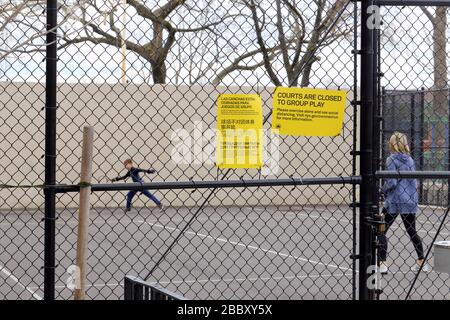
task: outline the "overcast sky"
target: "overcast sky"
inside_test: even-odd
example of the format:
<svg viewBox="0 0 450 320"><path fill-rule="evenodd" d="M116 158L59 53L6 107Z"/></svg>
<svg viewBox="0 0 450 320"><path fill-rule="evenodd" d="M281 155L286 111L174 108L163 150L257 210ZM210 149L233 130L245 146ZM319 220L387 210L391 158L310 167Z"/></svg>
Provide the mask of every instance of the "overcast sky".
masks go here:
<svg viewBox="0 0 450 320"><path fill-rule="evenodd" d="M432 26L428 19L419 8L403 8L396 7L388 9L383 8L382 13L384 24L382 28L382 70L385 74L382 84L391 89L414 89L433 86L431 40ZM223 56L213 69L200 78L198 84L208 83L221 68L227 65L236 57L243 52L257 48L251 19L244 17L238 17L219 26L216 30L223 35L218 41L210 32L180 34L168 57L167 82L175 84L189 84L213 58L218 52ZM71 46L59 51L58 78L59 82L88 83L117 83L121 75L120 63L122 56L119 48L103 45L94 45L89 42ZM318 53L321 60L314 65L311 81L312 86L323 87L332 86L349 87L353 86L353 60L351 39L341 39ZM183 7L170 17L172 24L181 27L197 27L199 23L213 22L222 14L249 13L228 1L203 1L187 1L187 5L194 5L197 10L189 10ZM0 61L0 79L18 81L45 81L45 72L44 53L36 52L31 54L25 53ZM149 41L151 37L151 24L137 15L133 8L126 8L127 18L116 21L119 27L126 26L126 36L135 42ZM132 52L127 51L127 79L134 83L151 82L149 63ZM224 79L223 84L230 85L272 85L263 67L253 71L235 72ZM30 31L12 24L4 34L0 43L3 48L13 45ZM276 28L269 24L264 33L269 44L277 41ZM62 27L65 32L77 33L81 28L81 24L73 22ZM274 17L273 1L263 1L263 6L267 17ZM284 78L280 56L273 63L275 69ZM303 5L302 9L305 16L313 17L314 8ZM90 9L92 19L101 25L102 16ZM115 14L122 17L123 11L120 7ZM350 5L347 12L351 12L354 5ZM308 28L312 27L312 17ZM253 64L254 60L246 63Z"/></svg>

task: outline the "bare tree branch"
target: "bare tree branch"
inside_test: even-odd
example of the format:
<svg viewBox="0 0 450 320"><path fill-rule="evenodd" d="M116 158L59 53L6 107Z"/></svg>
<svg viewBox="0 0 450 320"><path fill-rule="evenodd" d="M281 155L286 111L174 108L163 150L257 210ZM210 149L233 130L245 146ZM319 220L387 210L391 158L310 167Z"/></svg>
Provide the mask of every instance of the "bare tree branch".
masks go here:
<svg viewBox="0 0 450 320"><path fill-rule="evenodd" d="M156 23L158 23L162 25L166 28L168 29L172 29L172 26L168 21L164 20L165 16L161 15L165 12L163 11L159 11L157 10L154 12L148 7L143 4L137 0L126 0L126 3L130 5L135 8L138 14L143 17L151 20ZM174 0L176 1L171 1L172 5L181 2L179 5L185 2L185 1L186 0L182 1ZM171 12L174 10L173 8Z"/></svg>
<svg viewBox="0 0 450 320"><path fill-rule="evenodd" d="M292 73L291 67L288 50L286 40L286 36L284 31L283 22L284 18L283 20L281 9L281 0L276 0L276 24L278 32L278 38L280 45L283 61L284 67L286 71L287 69L288 75L289 78L290 76L291 71Z"/></svg>
<svg viewBox="0 0 450 320"><path fill-rule="evenodd" d="M185 0L170 0L169 2L158 9L155 10L154 13L156 16L162 19L164 19L171 13L180 6L184 4L187 1Z"/></svg>
<svg viewBox="0 0 450 320"><path fill-rule="evenodd" d="M233 18L245 16L242 14L231 14L233 15L228 15L215 22L202 26L195 28L174 28L174 31L177 32L184 32L182 33L191 32L197 32L206 30L210 30L213 27L217 26L221 24L226 20L230 18Z"/></svg>
<svg viewBox="0 0 450 320"><path fill-rule="evenodd" d="M432 23L434 23L435 18L427 8L422 6L421 8L420 6L420 8L425 14Z"/></svg>
<svg viewBox="0 0 450 320"><path fill-rule="evenodd" d="M298 82L298 76L302 76L301 86L308 86L313 64L320 59L316 53L319 49L348 34L349 28L345 28L345 30L336 30L336 19L342 19L342 11L346 5L351 1L347 0L337 0L328 8L326 0L315 0L316 6L313 27L309 32L306 29L304 14L297 9L294 2L292 3L288 0L276 0L276 21L275 25L278 35L278 53L282 55L283 66L286 73L289 84L296 86ZM242 3L248 7L251 11L255 30L257 43L263 58L263 64L267 74L276 87L282 84L272 67L272 60L274 56L268 54L266 44L261 33L264 28L264 24L260 25L258 14L259 9L254 0L242 0ZM285 7L289 15L294 18L294 26L284 27L283 22L290 20L284 17L282 3ZM294 40L295 46L287 45ZM291 30L290 36L285 32Z"/></svg>
<svg viewBox="0 0 450 320"><path fill-rule="evenodd" d="M30 30L34 30L35 32L27 35L17 43L14 47L6 49L0 49L0 59L3 59L14 53L23 52L42 51L47 44L43 42L38 45L33 43L37 39L41 39L49 32L57 32L58 28L69 20L73 15L78 6L67 10L67 15L58 24L58 26L50 30L46 30L44 26L40 29L30 24L28 26L25 17L29 19L34 17L39 18L39 15L33 15L37 5L45 2L38 0L25 0L20 4L14 7L14 12L3 21L1 26L2 30L9 24L15 21L18 17L23 16L24 18L16 22L26 26ZM25 51L20 49L28 46L38 46L42 49L29 50ZM81 6L86 2L82 1L78 4ZM32 13L30 17L30 12Z"/></svg>
<svg viewBox="0 0 450 320"><path fill-rule="evenodd" d="M242 14L225 14L216 21L208 23L192 28L175 27L168 19L169 15L185 4L186 0L170 0L163 6L152 8L147 4L138 0L126 0L126 4L134 8L139 16L147 20L151 24L152 34L149 41L148 37L143 43L143 39L136 42L124 39L121 30L115 26L116 13L113 8L106 12L101 10L95 6L90 6L101 16L108 14L109 28L101 27L97 22L87 21L86 9L75 19L84 26L84 31L85 35L73 38L65 36L63 38L65 47L71 44L83 43L79 38L86 42L106 44L120 48L124 45L129 50L134 52L147 61L150 62L153 79L155 83L165 83L166 79L166 60L169 53L176 41L178 33L198 32L205 31L214 32L214 29L227 20L235 18ZM93 37L91 42L88 37Z"/></svg>
<svg viewBox="0 0 450 320"><path fill-rule="evenodd" d="M283 0L283 1L288 7L290 11L294 14L294 18L301 23L296 27L298 28L294 28L295 31L295 35L294 35L297 40L294 57L292 60L292 65L296 65L297 64L301 54L304 41L305 41L306 29L306 24L304 19L302 15L293 4L292 4L287 0Z"/></svg>
<svg viewBox="0 0 450 320"><path fill-rule="evenodd" d="M236 58L234 60L231 64L221 70L212 81L212 85L217 85L229 74L233 72L238 70L242 70L251 71L263 66L264 64L264 60L255 64L251 65L242 65L241 63L245 60L256 55L261 53L261 48L253 50L243 54ZM266 49L269 54L269 59L271 60L276 57L276 53L280 50L280 45L272 48Z"/></svg>
<svg viewBox="0 0 450 320"><path fill-rule="evenodd" d="M273 83L277 86L281 86L281 82L276 75L272 68L271 64L271 60L266 46L262 34L262 29L265 25L259 26L259 20L257 12L257 7L254 0L250 0L250 3L246 2L251 11L258 43L260 47L261 52L263 56L263 62L269 77Z"/></svg>

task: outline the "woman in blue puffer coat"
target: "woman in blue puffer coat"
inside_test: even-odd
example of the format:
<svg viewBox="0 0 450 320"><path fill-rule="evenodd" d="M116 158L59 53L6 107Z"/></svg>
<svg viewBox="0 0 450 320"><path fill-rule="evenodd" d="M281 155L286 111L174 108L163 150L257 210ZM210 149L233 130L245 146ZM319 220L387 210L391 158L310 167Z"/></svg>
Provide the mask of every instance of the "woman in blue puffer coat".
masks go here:
<svg viewBox="0 0 450 320"><path fill-rule="evenodd" d="M386 228L385 233L378 238L380 246L379 250L380 270L381 273L388 273L388 267L386 262L387 254L387 240L386 233L398 215L400 215L409 236L413 244L418 257L416 263L411 269L416 272L424 262L424 253L422 241L416 230L416 216L418 208L418 202L417 181L414 179L401 179L387 179L382 188L382 192L385 197L384 208ZM414 161L410 155L410 150L406 135L396 131L389 139L389 149L391 154L386 161L387 170L392 171L415 171L415 166ZM426 272L431 271L431 267L425 263L422 270Z"/></svg>

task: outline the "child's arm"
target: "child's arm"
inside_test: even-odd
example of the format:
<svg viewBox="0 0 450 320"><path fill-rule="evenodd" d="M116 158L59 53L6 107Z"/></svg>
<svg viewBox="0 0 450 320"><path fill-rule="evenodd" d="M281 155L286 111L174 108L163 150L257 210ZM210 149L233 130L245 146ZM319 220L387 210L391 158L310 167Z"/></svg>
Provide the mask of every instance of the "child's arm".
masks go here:
<svg viewBox="0 0 450 320"><path fill-rule="evenodd" d="M154 169L143 169L137 168L138 172L144 172L150 174L152 174L156 172L156 170Z"/></svg>
<svg viewBox="0 0 450 320"><path fill-rule="evenodd" d="M131 174L129 170L126 174L127 175L121 176L119 176L110 180L113 182L114 182L126 179L126 178L130 177Z"/></svg>

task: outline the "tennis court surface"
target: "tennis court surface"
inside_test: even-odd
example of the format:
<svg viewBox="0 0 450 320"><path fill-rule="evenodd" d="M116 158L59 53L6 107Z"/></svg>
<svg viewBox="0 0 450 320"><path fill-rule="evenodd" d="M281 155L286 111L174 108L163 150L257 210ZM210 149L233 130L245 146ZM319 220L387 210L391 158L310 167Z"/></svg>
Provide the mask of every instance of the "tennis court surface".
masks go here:
<svg viewBox="0 0 450 320"><path fill-rule="evenodd" d="M229 206L205 207L184 233L148 279L188 298L195 299L351 299L354 293L352 283L355 276L351 259L354 231L358 231L353 223L353 212L346 204L341 205L269 206ZM123 299L123 279L126 274L145 278L198 207L167 207L164 212L151 208L136 208L127 213L118 208L92 208L91 215L88 267L88 282L87 295L89 299ZM0 217L0 229L4 236L0 238L0 296L9 299L41 299L43 295L43 227L41 211L2 211ZM389 234L389 251L390 273L382 278L380 285L383 290L380 299L400 299L406 295L414 276L410 270L416 255L399 218L393 225ZM75 261L77 221L76 209L58 210L56 252L57 267L56 295L57 299L72 299L73 291L68 288L69 274L67 270ZM412 299L450 299L448 275L432 272L420 275L412 295ZM426 207L418 215L418 229L426 248L430 243L444 209ZM439 236L448 239L450 231L448 223Z"/></svg>

